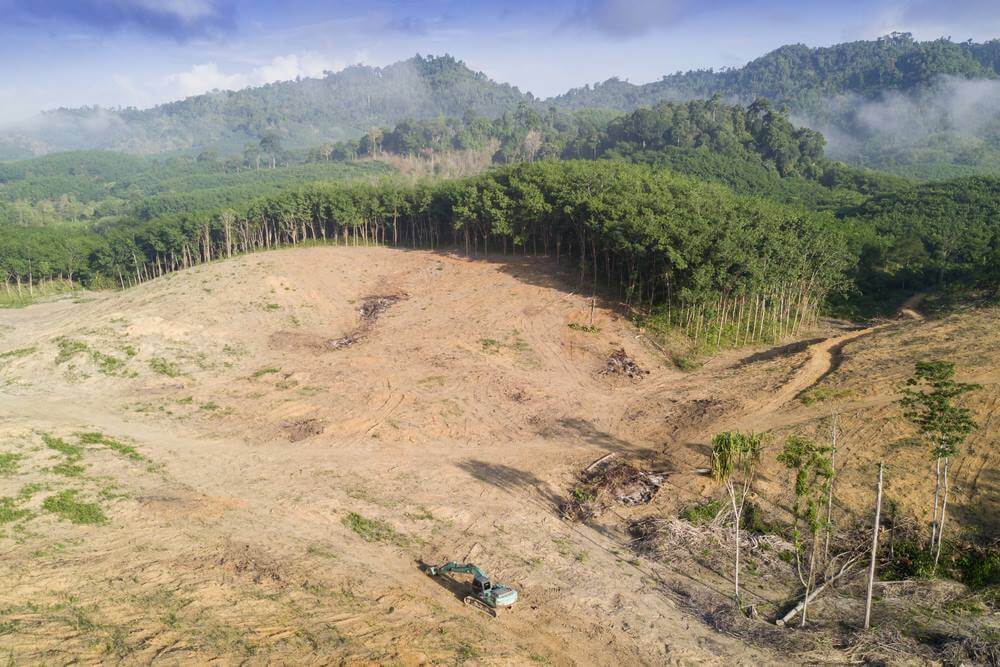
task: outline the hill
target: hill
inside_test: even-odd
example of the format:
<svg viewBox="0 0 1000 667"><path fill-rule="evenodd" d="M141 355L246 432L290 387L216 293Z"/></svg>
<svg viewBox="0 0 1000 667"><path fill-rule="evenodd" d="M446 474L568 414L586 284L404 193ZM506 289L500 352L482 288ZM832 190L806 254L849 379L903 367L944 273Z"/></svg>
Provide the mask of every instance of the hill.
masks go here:
<svg viewBox="0 0 1000 667"><path fill-rule="evenodd" d="M0 539L5 595L0 617L5 649L14 661L127 660L397 663L460 662L624 664L830 662L864 659L937 659L988 632L997 615L958 582L908 581L879 589L875 622L905 616L890 645L851 633L860 611L856 579L816 605L810 630L778 629L767 621L798 588L788 542L775 527L748 540L745 593L764 619L727 617L726 534L676 518L686 508L720 498L724 492L696 471L707 464L706 443L722 427L823 434L835 401L843 416L835 515L839 541L869 515L873 461L892 456L888 495L904 515L927 519L930 463L893 406L896 385L924 355L949 354L959 365L961 377L984 385L970 404L983 426L954 467L953 520L963 528L996 532L997 464L997 385L996 308L976 309L932 320L902 319L865 332L824 321L795 344L725 353L700 369L683 373L611 304L578 293L576 270L542 258L510 256L477 262L443 252L365 247L313 247L258 253L171 274L131 289L0 312L0 360L6 411L0 426ZM579 472L606 455L659 473L664 491L577 524L564 520L561 509L570 498L587 497ZM519 606L496 622L461 604L467 582L428 578L419 567L452 559L473 561L520 592ZM787 521L790 481L772 446L764 457L758 492L764 523ZM629 531L634 521L651 517L679 527L664 556ZM604 372L610 353L622 348L645 372L639 380Z"/></svg>
<svg viewBox="0 0 1000 667"><path fill-rule="evenodd" d="M95 148L137 154L149 154L178 151L196 153L208 147L224 154L241 153L248 142L256 144L267 133L274 132L291 148L302 148L357 135L373 126L393 124L404 118L434 118L440 115L460 117L469 110L493 117L532 97L509 85L496 83L451 57L416 57L382 68L357 65L321 78L307 78L234 91L215 91L143 110L131 108L116 110L98 108L60 109L46 113L30 126L3 139L0 134L0 157L23 157L27 145L34 153Z"/></svg>
<svg viewBox="0 0 1000 667"><path fill-rule="evenodd" d="M626 111L663 102L720 97L732 103L749 104L760 97L791 109L793 120L826 134L832 157L855 164L920 178L933 178L1000 172L1000 39L987 42L915 41L909 34L895 34L879 39L812 48L800 44L781 47L737 69L691 71L664 76L661 80L638 86L615 78L543 101L474 71L450 56L414 58L382 68L355 66L319 79L307 78L237 91L216 91L144 110L87 108L51 110L29 125L0 134L0 159L13 159L46 152L94 148L144 154L178 151L195 154L206 148L233 155L272 132L291 148L304 148L359 136L376 126L392 126L401 121L462 117L470 111L493 119L526 103L539 110L617 109Z"/></svg>
<svg viewBox="0 0 1000 667"><path fill-rule="evenodd" d="M845 43L814 49L801 44L783 46L739 68L691 71L664 76L662 80L638 86L618 79L576 89L546 102L560 108L609 108L628 109L669 101L709 98L717 94L728 100L748 104L761 96L780 106L787 106L798 121L824 133L828 137L831 156L854 164L922 178L948 177L980 172L1000 173L1000 41L954 43L945 39L919 43L906 33L896 33L876 40Z"/></svg>

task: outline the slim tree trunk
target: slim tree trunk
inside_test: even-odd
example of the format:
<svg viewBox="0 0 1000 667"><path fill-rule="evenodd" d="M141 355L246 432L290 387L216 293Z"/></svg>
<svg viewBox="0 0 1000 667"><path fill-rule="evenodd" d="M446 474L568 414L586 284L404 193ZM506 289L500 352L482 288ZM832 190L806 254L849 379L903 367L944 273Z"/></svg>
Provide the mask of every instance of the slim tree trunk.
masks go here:
<svg viewBox="0 0 1000 667"><path fill-rule="evenodd" d="M832 534L832 510L833 488L836 477L835 459L836 455L838 435L837 422L837 413L832 414L831 437L831 471L832 475L829 482L828 487L826 530L824 550L824 563L828 563L829 559L829 551Z"/></svg>
<svg viewBox="0 0 1000 667"><path fill-rule="evenodd" d="M734 579L735 602L738 609L740 608L740 590L739 585L740 563L740 522L741 506L738 507L736 500L735 488L732 481L728 481L727 486L730 495L734 518L735 560Z"/></svg>
<svg viewBox="0 0 1000 667"><path fill-rule="evenodd" d="M940 518L937 533L936 549L934 559L933 571L936 572L941 552L948 499L949 487L948 478L949 458L945 456L943 468L943 487L944 487L940 513Z"/></svg>
<svg viewBox="0 0 1000 667"><path fill-rule="evenodd" d="M818 550L819 542L819 531L813 533L813 542L810 556L809 567L804 600L803 601L801 620L800 627L805 627L807 619L807 608L809 600L809 595L813 587L815 580L815 568L816 554Z"/></svg>
<svg viewBox="0 0 1000 667"><path fill-rule="evenodd" d="M875 518L871 553L868 580L864 624L864 629L869 629L870 625L872 598L877 557L878 539L880 527L880 516L883 482L883 473L884 465L880 462L879 469Z"/></svg>
<svg viewBox="0 0 1000 667"><path fill-rule="evenodd" d="M934 499L932 523L932 531L930 547L932 554L934 551L938 535L938 517L941 479L941 458L936 458L936 475Z"/></svg>

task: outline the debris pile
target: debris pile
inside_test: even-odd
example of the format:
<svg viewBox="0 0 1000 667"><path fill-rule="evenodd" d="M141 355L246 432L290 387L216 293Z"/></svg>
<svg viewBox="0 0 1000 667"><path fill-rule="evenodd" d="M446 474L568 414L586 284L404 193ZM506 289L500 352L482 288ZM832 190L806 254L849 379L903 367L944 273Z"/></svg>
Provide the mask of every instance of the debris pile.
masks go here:
<svg viewBox="0 0 1000 667"><path fill-rule="evenodd" d="M401 293L397 294L369 296L364 299L359 312L363 322L372 323L391 306L397 302L406 298L406 294Z"/></svg>
<svg viewBox="0 0 1000 667"><path fill-rule="evenodd" d="M604 367L598 372L603 375L612 375L623 376L633 380L641 379L650 371L642 369L622 348L613 352L608 358Z"/></svg>
<svg viewBox="0 0 1000 667"><path fill-rule="evenodd" d="M653 499L665 481L666 475L644 471L627 462L611 462L595 468L589 468L581 474L581 483L572 489L572 498L562 506L562 513L567 519L584 520L597 516L613 504L628 506L647 504Z"/></svg>
<svg viewBox="0 0 1000 667"><path fill-rule="evenodd" d="M326 342L326 350L335 351L350 347L362 341L365 335L375 323L378 318L394 304L408 297L406 293L396 293L398 294L377 295L365 297L358 311L361 321L358 327L336 339L331 339Z"/></svg>
<svg viewBox="0 0 1000 667"><path fill-rule="evenodd" d="M358 342L360 337L358 333L351 333L336 339L328 340L327 345L329 350L334 351L346 348L351 346Z"/></svg>

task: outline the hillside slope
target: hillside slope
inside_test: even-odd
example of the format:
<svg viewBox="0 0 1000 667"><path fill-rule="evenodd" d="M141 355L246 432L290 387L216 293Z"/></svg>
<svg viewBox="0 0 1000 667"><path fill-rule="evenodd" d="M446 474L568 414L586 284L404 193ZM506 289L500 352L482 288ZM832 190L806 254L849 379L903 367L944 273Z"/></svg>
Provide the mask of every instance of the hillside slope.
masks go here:
<svg viewBox="0 0 1000 667"><path fill-rule="evenodd" d="M999 427L989 416L998 399L998 357L995 309L930 322L904 320L870 332L848 332L839 369L802 362L815 352L804 345L770 354L727 353L693 374L679 371L613 310L597 307L594 333L568 325L589 322L591 301L547 260L522 258L470 261L440 252L321 247L253 254L168 275L133 290L0 312L1 447L9 468L0 476L4 590L0 610L5 649L21 662L118 657L137 660L433 663L474 659L484 664L753 664L800 661L716 632L692 601L722 589L712 576L632 554L621 517L677 509L714 491L692 468L704 466L707 436L728 425L775 429L812 424L828 406L801 404L794 395L819 381L849 388L844 512L864 512L870 496L870 465L888 443L865 411L890 418L894 382L906 372L911 356L955 350L964 373L985 384L976 409L987 427L958 473L957 520L996 495L997 453L984 445ZM652 505L621 509L590 526L568 523L559 516L582 468L610 453L666 471L668 484ZM422 575L420 565L454 559L473 561L522 593L517 608L494 622L461 604L462 586ZM638 382L600 373L611 351L622 348L650 373ZM897 493L918 509L929 492L917 465L899 470ZM770 601L784 594L750 572L747 590ZM776 490L780 474L769 453L762 488ZM837 650L824 648L824 659L844 660ZM844 334L829 325L819 336Z"/></svg>

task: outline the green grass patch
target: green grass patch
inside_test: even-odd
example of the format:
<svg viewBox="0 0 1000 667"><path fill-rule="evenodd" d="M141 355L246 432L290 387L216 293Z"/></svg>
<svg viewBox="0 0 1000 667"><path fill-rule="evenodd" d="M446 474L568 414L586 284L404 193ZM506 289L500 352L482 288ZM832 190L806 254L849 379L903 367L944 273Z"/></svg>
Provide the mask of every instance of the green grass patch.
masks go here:
<svg viewBox="0 0 1000 667"><path fill-rule="evenodd" d="M0 497L0 524L12 523L31 516L31 511L19 507L19 499L10 497Z"/></svg>
<svg viewBox="0 0 1000 667"><path fill-rule="evenodd" d="M58 352L55 361L58 366L65 363L80 354L87 354L97 366L99 371L106 375L119 375L126 365L126 361L117 357L103 353L90 347L86 342L61 337L55 340Z"/></svg>
<svg viewBox="0 0 1000 667"><path fill-rule="evenodd" d="M56 341L58 353L54 362L58 365L65 363L78 354L90 352L89 346L84 342L62 337L56 340Z"/></svg>
<svg viewBox="0 0 1000 667"><path fill-rule="evenodd" d="M804 392L799 396L799 400L806 406L810 406L821 402L846 398L850 397L853 392L847 389L838 389L830 387L814 387Z"/></svg>
<svg viewBox="0 0 1000 667"><path fill-rule="evenodd" d="M85 471L85 467L79 463L64 461L51 468L52 473L68 477L79 477L83 475Z"/></svg>
<svg viewBox="0 0 1000 667"><path fill-rule="evenodd" d="M719 500L709 500L709 501L689 507L683 510L680 515L683 519L694 525L705 525L713 521L723 509L723 503Z"/></svg>
<svg viewBox="0 0 1000 667"><path fill-rule="evenodd" d="M259 369L250 376L255 379L266 376L267 375L279 373L281 370L280 368L271 366L272 367L266 367Z"/></svg>
<svg viewBox="0 0 1000 667"><path fill-rule="evenodd" d="M78 445L71 444L60 438L52 436L48 434L42 434L42 440L46 446L63 454L72 462L80 460L83 454L83 448Z"/></svg>
<svg viewBox="0 0 1000 667"><path fill-rule="evenodd" d="M98 504L81 501L77 497L78 491L67 489L45 499L42 506L45 510L73 523L79 525L100 525L107 522L107 518L103 511Z"/></svg>
<svg viewBox="0 0 1000 667"><path fill-rule="evenodd" d="M17 470L19 465L19 461L24 457L20 454L11 452L0 453L0 476L8 476L14 474Z"/></svg>
<svg viewBox="0 0 1000 667"><path fill-rule="evenodd" d="M80 442L83 444L95 444L102 445L114 451L119 454L136 461L145 461L146 459L132 446L109 437L99 432L87 432L79 435Z"/></svg>
<svg viewBox="0 0 1000 667"><path fill-rule="evenodd" d="M400 545L405 544L405 538L387 523L377 519L369 519L359 514L352 512L344 517L343 524L349 528L367 542L388 542Z"/></svg>
<svg viewBox="0 0 1000 667"><path fill-rule="evenodd" d="M602 330L595 325L587 325L580 323L574 322L567 325L572 330L588 333L598 333Z"/></svg>
<svg viewBox="0 0 1000 667"><path fill-rule="evenodd" d="M174 363L162 357L155 357L150 359L148 363L151 370L158 374L173 378L177 377L181 375L181 369Z"/></svg>
<svg viewBox="0 0 1000 667"><path fill-rule="evenodd" d="M31 347L22 348L11 350L6 352L0 353L0 365L4 362L24 357L32 354L38 350L33 346Z"/></svg>

